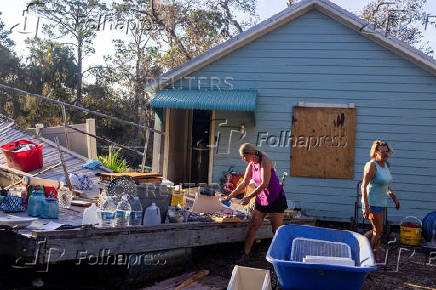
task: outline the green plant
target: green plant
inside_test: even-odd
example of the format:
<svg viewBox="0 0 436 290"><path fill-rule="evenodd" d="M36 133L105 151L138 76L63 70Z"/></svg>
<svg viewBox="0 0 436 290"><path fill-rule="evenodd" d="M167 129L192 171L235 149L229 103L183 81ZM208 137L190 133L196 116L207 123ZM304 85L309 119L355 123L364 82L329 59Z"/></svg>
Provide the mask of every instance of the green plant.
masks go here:
<svg viewBox="0 0 436 290"><path fill-rule="evenodd" d="M118 156L121 149L122 148L116 149L112 147L114 146L109 146L109 151L108 155L98 155L97 160L101 162L103 166L112 170L117 173L120 173L128 171L127 161Z"/></svg>

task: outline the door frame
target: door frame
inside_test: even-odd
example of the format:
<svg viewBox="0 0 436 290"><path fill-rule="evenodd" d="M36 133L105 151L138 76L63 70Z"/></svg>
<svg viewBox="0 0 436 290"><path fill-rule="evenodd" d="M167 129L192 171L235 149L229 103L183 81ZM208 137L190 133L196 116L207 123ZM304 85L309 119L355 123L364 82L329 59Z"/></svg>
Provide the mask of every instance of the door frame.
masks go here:
<svg viewBox="0 0 436 290"><path fill-rule="evenodd" d="M215 117L216 113L214 109L211 112L210 125L209 138L210 136L209 143L209 159L208 178L208 183L211 184L213 179L213 167L214 161L215 141Z"/></svg>
<svg viewBox="0 0 436 290"><path fill-rule="evenodd" d="M192 153L192 137L193 115L193 110L185 110L187 120L183 140L186 150L184 154L186 162L185 167L185 171L184 178L187 182L191 182ZM174 121L172 117L172 113L173 109L167 108L165 110L165 134L164 149L163 158L162 173L164 177L168 178L168 173L171 160L169 160L170 142L173 138L172 137L173 132L170 131L171 126L171 122ZM211 110L210 118L209 145L209 153L208 176L208 183L212 183L213 175L214 154L215 146L215 118L216 114L215 110Z"/></svg>

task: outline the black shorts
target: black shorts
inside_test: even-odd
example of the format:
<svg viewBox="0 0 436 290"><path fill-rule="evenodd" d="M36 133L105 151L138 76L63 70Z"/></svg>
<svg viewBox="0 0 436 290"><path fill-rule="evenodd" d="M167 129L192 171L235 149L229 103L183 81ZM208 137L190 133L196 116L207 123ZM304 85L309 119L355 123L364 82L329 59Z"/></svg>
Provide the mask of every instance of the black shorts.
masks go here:
<svg viewBox="0 0 436 290"><path fill-rule="evenodd" d="M263 213L283 213L286 208L287 210L287 203L286 198L283 193L280 193L280 196L272 203L270 205L264 206L261 205L256 202L255 205L255 209Z"/></svg>

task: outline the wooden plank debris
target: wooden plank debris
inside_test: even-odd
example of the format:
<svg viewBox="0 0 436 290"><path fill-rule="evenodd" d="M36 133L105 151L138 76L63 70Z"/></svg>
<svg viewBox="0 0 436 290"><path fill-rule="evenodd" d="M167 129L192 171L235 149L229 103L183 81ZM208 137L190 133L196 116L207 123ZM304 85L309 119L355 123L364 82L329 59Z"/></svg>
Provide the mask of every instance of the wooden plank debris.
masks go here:
<svg viewBox="0 0 436 290"><path fill-rule="evenodd" d="M228 279L218 276L214 276L206 275L196 279L195 283L189 285L185 285L182 289L187 290L218 290L225 289L228 283ZM174 277L169 278L163 281L157 282L152 286L144 289L151 290L171 290L181 286L181 284L191 278L200 273L204 273L202 275L207 272L193 272L187 273Z"/></svg>
<svg viewBox="0 0 436 290"><path fill-rule="evenodd" d="M126 172L124 173L103 173L99 174L101 180L106 181L111 181L116 178L123 176L127 176L131 177L137 181L139 183L161 183L162 181L162 175L161 175L157 173L152 173L130 172Z"/></svg>
<svg viewBox="0 0 436 290"><path fill-rule="evenodd" d="M92 202L80 200L72 200L71 203L71 205L81 207L88 207L92 205Z"/></svg>
<svg viewBox="0 0 436 290"><path fill-rule="evenodd" d="M196 282L209 275L210 271L208 270L202 270L194 274L188 279L175 288L175 290L180 290Z"/></svg>

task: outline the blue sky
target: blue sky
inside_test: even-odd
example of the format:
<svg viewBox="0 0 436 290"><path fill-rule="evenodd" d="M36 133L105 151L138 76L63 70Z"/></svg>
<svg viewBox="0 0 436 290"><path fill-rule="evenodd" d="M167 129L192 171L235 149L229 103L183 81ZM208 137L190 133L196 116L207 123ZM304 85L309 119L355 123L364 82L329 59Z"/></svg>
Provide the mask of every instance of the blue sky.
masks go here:
<svg viewBox="0 0 436 290"><path fill-rule="evenodd" d="M2 13L1 17L7 29L17 25L13 30L11 37L16 43L16 50L19 55L25 56L26 52L24 40L30 36L34 36L34 32L37 24L35 15L29 15L27 18L27 25L26 30L23 29L24 25L24 19L22 12L29 0L0 0L0 10ZM103 55L113 53L112 39L119 38L123 38L125 33L106 30L97 33L97 37L94 42L95 46L95 54L87 57L84 62L85 68L92 65L103 64ZM260 20L264 20L286 8L287 0L258 0L257 5L257 10ZM333 2L353 13L358 14L370 0L330 0ZM430 42L433 49L436 50L436 28L434 24L430 26L424 32L425 39ZM436 16L436 1L432 0L428 0L426 11L428 14ZM25 31L30 33L28 34L19 33ZM436 21L435 17L432 21ZM43 26L40 23L39 27ZM41 37L41 30L39 32Z"/></svg>

